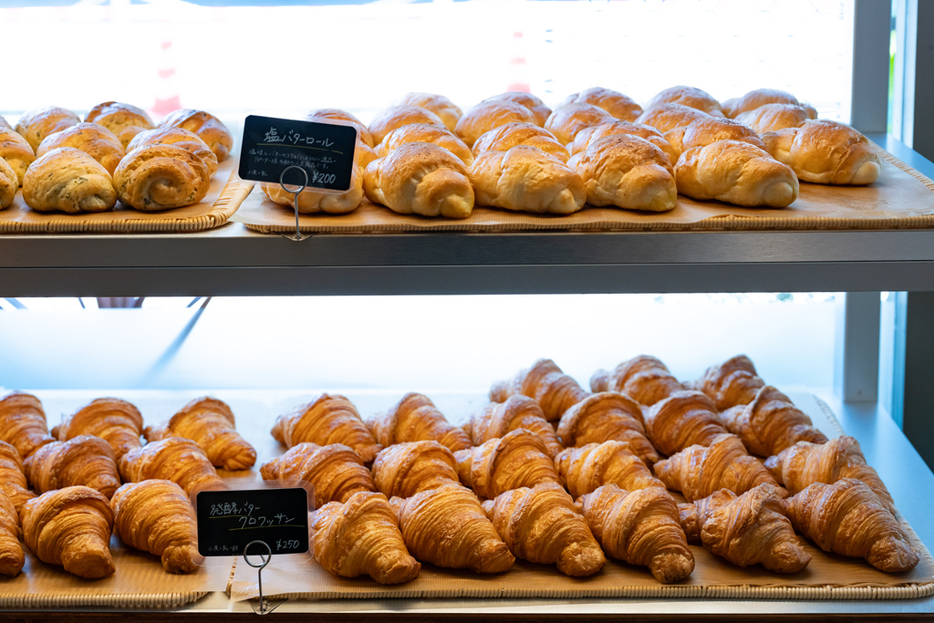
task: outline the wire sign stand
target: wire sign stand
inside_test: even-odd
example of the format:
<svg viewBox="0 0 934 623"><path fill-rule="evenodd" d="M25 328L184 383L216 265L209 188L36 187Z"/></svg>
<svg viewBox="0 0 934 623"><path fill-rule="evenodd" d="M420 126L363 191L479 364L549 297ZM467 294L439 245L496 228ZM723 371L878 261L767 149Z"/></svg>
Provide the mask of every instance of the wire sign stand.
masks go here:
<svg viewBox="0 0 934 623"><path fill-rule="evenodd" d="M294 165L284 168L279 177L279 183L282 189L286 192L293 195L293 206L294 210L296 231L294 235L282 234L287 238L296 241L300 241L308 238L312 236L303 236L300 229L299 214L299 194L307 187L309 179L308 173L304 168ZM285 176L287 172L294 169L300 171L304 177L304 182L300 185L295 185L297 190L290 190L284 181Z"/></svg>

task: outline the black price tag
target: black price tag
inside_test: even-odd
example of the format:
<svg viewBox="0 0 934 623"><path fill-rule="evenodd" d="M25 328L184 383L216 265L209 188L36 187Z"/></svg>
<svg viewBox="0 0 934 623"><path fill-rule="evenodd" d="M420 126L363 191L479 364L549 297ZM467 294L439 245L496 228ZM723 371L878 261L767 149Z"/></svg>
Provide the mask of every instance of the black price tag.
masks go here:
<svg viewBox="0 0 934 623"><path fill-rule="evenodd" d="M200 491L195 498L199 554L206 556L223 556L242 555L245 546L251 542L259 540L268 544L273 555L303 553L309 550L308 525L308 493L303 487L245 490L211 491Z"/></svg>
<svg viewBox="0 0 934 623"><path fill-rule="evenodd" d="M242 179L279 184L283 171L289 167L299 167L307 173L307 183L301 172L294 169L287 171L282 181L287 184L325 190L346 191L351 188L357 135L357 129L348 125L292 120L250 115L245 120L239 168L239 175Z"/></svg>

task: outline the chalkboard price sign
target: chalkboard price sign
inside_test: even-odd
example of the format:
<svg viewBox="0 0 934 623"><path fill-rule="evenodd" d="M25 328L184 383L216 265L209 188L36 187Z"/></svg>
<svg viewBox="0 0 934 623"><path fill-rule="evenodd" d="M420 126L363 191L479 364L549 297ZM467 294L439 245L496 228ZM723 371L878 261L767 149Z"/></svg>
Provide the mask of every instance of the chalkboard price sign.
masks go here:
<svg viewBox="0 0 934 623"><path fill-rule="evenodd" d="M242 555L246 545L253 541L261 540L268 544L273 554L291 554L307 552L309 548L308 527L308 492L301 487L246 490L208 491L199 492L195 500L197 524L198 550L204 556L223 556Z"/></svg>
<svg viewBox="0 0 934 623"><path fill-rule="evenodd" d="M349 125L283 119L251 115L245 120L239 169L239 176L243 179L269 183L278 185L283 172L289 167L299 167L307 173L307 187L323 190L346 191L351 188L357 135L357 129ZM287 184L299 186L305 184L305 178L300 171L293 169L285 173L283 180Z"/></svg>

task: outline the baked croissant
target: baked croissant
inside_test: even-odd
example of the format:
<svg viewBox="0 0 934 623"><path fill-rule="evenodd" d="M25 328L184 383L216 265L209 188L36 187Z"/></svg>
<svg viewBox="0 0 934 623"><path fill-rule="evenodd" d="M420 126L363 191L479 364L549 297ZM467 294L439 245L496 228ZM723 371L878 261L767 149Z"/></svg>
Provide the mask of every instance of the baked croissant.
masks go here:
<svg viewBox="0 0 934 623"><path fill-rule="evenodd" d="M202 490L221 490L227 488L201 447L194 441L178 437L170 437L127 452L118 462L120 474L124 482L138 482L151 479L161 479L170 480L178 485L190 496Z"/></svg>
<svg viewBox="0 0 934 623"><path fill-rule="evenodd" d="M364 463L370 463L382 448L376 441L351 401L340 395L321 394L316 400L298 407L288 414L279 416L271 432L272 436L287 447L291 447L303 442L310 442L320 445L339 443L352 448L360 457Z"/></svg>
<svg viewBox="0 0 934 623"><path fill-rule="evenodd" d="M553 460L549 457L543 442L534 434L524 429L516 429L497 439L492 439L474 448L460 451L454 454L457 461L460 480L464 485L469 487L481 498L492 499L506 491L523 487L531 487L543 482L560 482Z"/></svg>
<svg viewBox="0 0 934 623"><path fill-rule="evenodd" d="M128 145L135 136L143 131L151 129L155 126L148 114L138 107L128 104L111 101L107 101L95 106L90 110L85 119L86 122L93 122L106 128L118 138L125 149L129 151Z"/></svg>
<svg viewBox="0 0 934 623"><path fill-rule="evenodd" d="M27 170L23 180L23 198L27 205L35 210L44 212L58 210L70 213L110 211L116 205L117 196L110 173L99 163L86 153L70 147L64 147L51 150L34 161Z"/></svg>
<svg viewBox="0 0 934 623"><path fill-rule="evenodd" d="M491 401L504 402L510 395L521 394L535 399L541 406L545 418L549 421L555 421L561 418L562 414L573 405L578 403L589 395L573 378L567 375L550 359L538 359L529 369L520 371L512 380L495 383L491 388L489 395Z"/></svg>
<svg viewBox="0 0 934 623"><path fill-rule="evenodd" d="M392 106L381 111L374 117L369 126L369 131L375 146L383 142L384 138L392 131L405 125L414 124L424 124L435 125L441 128L446 128L442 119L428 109L410 105Z"/></svg>
<svg viewBox="0 0 934 623"><path fill-rule="evenodd" d="M842 479L832 484L814 483L795 495L785 499L782 503L788 517L795 528L813 541L823 550L846 556L864 558L874 567L888 573L908 572L919 563L919 555L894 516L882 505L874 492L863 482L852 479Z"/></svg>
<svg viewBox="0 0 934 623"><path fill-rule="evenodd" d="M311 517L312 543L315 560L333 575L353 578L366 574L381 584L387 585L404 583L416 579L422 566L409 554L399 528L399 524L393 509L383 493L359 492L352 495L345 503L331 502L318 509Z"/></svg>
<svg viewBox="0 0 934 623"><path fill-rule="evenodd" d="M578 502L591 530L607 555L633 565L646 566L658 582L668 584L680 581L688 577L694 569L694 559L687 542L685 534L679 523L678 509L674 499L663 487L652 487L645 489L626 491L613 484L606 484L583 496Z"/></svg>
<svg viewBox="0 0 934 623"><path fill-rule="evenodd" d="M594 105L605 110L618 120L633 121L644 111L641 106L625 94L614 90L600 87L593 87L568 96L558 107L570 104L589 104Z"/></svg>
<svg viewBox="0 0 934 623"><path fill-rule="evenodd" d="M843 479L853 479L861 481L875 493L881 503L890 513L895 514L895 506L891 495L874 469L868 465L856 439L849 436L843 435L822 444L816 444L805 441L801 441L768 458L765 462L765 468L794 495L814 483L832 484Z"/></svg>
<svg viewBox="0 0 934 623"><path fill-rule="evenodd" d="M184 128L198 135L209 147L214 153L219 163L223 162L233 147L233 137L225 125L216 117L207 112L190 109L180 109L171 113L162 119L159 125L163 127L172 126Z"/></svg>
<svg viewBox="0 0 934 623"><path fill-rule="evenodd" d="M317 507L330 502L345 502L355 493L376 491L371 473L364 465L358 454L347 446L340 444L333 444L321 446L308 442L303 442L292 447L285 453L261 466L260 471L263 479L290 481L300 480L313 484L315 492L315 503Z"/></svg>
<svg viewBox="0 0 934 623"><path fill-rule="evenodd" d="M694 383L695 387L711 398L720 412L738 405L746 405L753 401L759 391L765 384L764 380L758 376L757 372L751 360L746 355L739 355L729 359L722 364L709 367L701 378Z"/></svg>
<svg viewBox="0 0 934 623"><path fill-rule="evenodd" d="M419 493L409 498L392 498L390 502L396 514L404 541L409 551L416 559L442 567L458 569L467 568L479 573L502 573L513 566L515 559L497 533L492 523L486 516L480 502L472 492L460 485L451 484Z"/></svg>
<svg viewBox="0 0 934 623"><path fill-rule="evenodd" d="M614 392L601 392L592 395L566 411L559 422L557 433L562 443L568 447L580 447L593 443L602 443L606 441L619 441L625 443L630 451L648 464L654 463L659 457L655 449L646 437L641 406L625 394Z"/></svg>
<svg viewBox="0 0 934 623"><path fill-rule="evenodd" d="M560 479L574 499L591 492L605 484L613 484L625 490L630 491L652 487L665 487L664 483L654 477L641 458L634 454L625 442L610 440L599 444L592 443L576 448L568 448L555 456L555 464Z"/></svg>
<svg viewBox="0 0 934 623"><path fill-rule="evenodd" d="M477 139L473 146L473 153L478 156L487 151L506 151L517 145L525 145L536 147L566 163L570 156L567 148L563 145L547 130L533 123L521 122L510 122L487 131Z"/></svg>
<svg viewBox="0 0 934 623"><path fill-rule="evenodd" d="M158 144L168 144L185 149L203 160L209 171L209 175L213 178L218 168L217 157L204 141L197 135L190 131L180 127L171 126L139 131L129 142L126 148L127 153L143 147Z"/></svg>
<svg viewBox="0 0 934 623"><path fill-rule="evenodd" d="M72 147L88 154L97 161L112 175L126 152L119 139L108 129L95 123L88 123L82 122L70 126L45 138L36 150L36 156L40 157L53 149L64 147Z"/></svg>
<svg viewBox="0 0 934 623"><path fill-rule="evenodd" d="M243 470L253 466L256 460L256 450L236 431L234 414L226 403L212 397L203 397L192 400L161 426L144 428L144 435L149 442L171 437L181 437L192 439L202 447L212 464L226 470Z"/></svg>
<svg viewBox="0 0 934 623"><path fill-rule="evenodd" d="M361 166L355 166L352 176L351 188L345 192L335 193L328 193L311 190L302 190L298 196L298 213L303 214L310 214L322 212L330 214L343 214L353 211L362 204L364 196L364 172ZM286 191L279 185L262 185L261 187L264 193L270 200L291 210L294 209L294 194Z"/></svg>
<svg viewBox="0 0 934 623"><path fill-rule="evenodd" d="M6 119L1 115L0 116L0 129L12 129L12 127Z"/></svg>
<svg viewBox="0 0 934 623"><path fill-rule="evenodd" d="M762 137L768 151L775 159L791 167L802 181L836 185L866 185L877 181L881 171L881 161L866 137L851 127L835 121L815 119L806 121L799 126L765 133Z"/></svg>
<svg viewBox="0 0 934 623"><path fill-rule="evenodd" d="M472 447L473 444L468 434L461 428L451 425L427 396L417 393L408 393L391 409L367 419L366 424L379 445L386 447L399 443L428 440L436 441L445 446L453 452Z"/></svg>
<svg viewBox="0 0 934 623"><path fill-rule="evenodd" d="M8 208L14 201L19 185L19 180L15 171L1 156L0 158L0 210Z"/></svg>
<svg viewBox="0 0 934 623"><path fill-rule="evenodd" d="M568 148L572 155L587 150L591 144L609 136L624 135L632 135L645 139L663 151L668 158L671 165L677 162L677 158L680 154L662 133L650 126L623 120L618 120L613 122L585 128L578 133Z"/></svg>
<svg viewBox="0 0 934 623"><path fill-rule="evenodd" d="M552 133L561 143L566 145L572 142L580 131L588 127L595 126L616 121L615 117L602 108L591 104L581 103L574 103L560 106L553 111L544 124L544 128Z"/></svg>
<svg viewBox="0 0 934 623"><path fill-rule="evenodd" d="M748 454L740 439L730 433L715 436L708 446L693 445L654 465L655 474L668 488L682 492L688 502L704 498L721 489L727 489L739 495L761 484L768 484L778 488L777 482L759 460ZM778 490L782 497L788 496L786 491Z"/></svg>
<svg viewBox="0 0 934 623"><path fill-rule="evenodd" d="M100 398L93 401L75 413L63 419L60 425L52 429L52 435L61 441L66 441L81 435L93 435L101 438L109 443L117 460L132 449L141 447L140 438L143 428L143 419L141 413L132 403L116 398Z"/></svg>
<svg viewBox="0 0 934 623"><path fill-rule="evenodd" d="M29 143L33 150L37 150L40 144L47 136L63 130L70 126L80 122L80 117L75 113L67 109L55 106L49 106L43 108L30 110L24 113L20 118L14 129Z"/></svg>
<svg viewBox="0 0 934 623"><path fill-rule="evenodd" d="M533 114L534 118L533 123L538 126L543 126L552 111L540 98L530 93L519 91L509 91L485 99L482 103L497 101L506 101L520 105L528 109Z"/></svg>
<svg viewBox="0 0 934 623"><path fill-rule="evenodd" d="M665 103L647 107L640 116L636 118L635 122L653 127L663 134L675 128L686 126L696 120L710 118L708 114L700 110L677 103Z"/></svg>
<svg viewBox="0 0 934 623"><path fill-rule="evenodd" d="M21 458L15 447L5 441L0 441L0 493L7 497L13 504L17 513L19 512L26 501L35 497L34 493L28 490L27 480L25 474L25 468Z"/></svg>
<svg viewBox="0 0 934 623"><path fill-rule="evenodd" d="M54 442L40 447L24 461L25 471L30 483L40 493L71 486L83 485L100 492L109 499L121 484L114 453L109 444L101 438L89 435L82 435L65 442Z"/></svg>
<svg viewBox="0 0 934 623"><path fill-rule="evenodd" d="M453 103L450 99L443 95L420 92L410 92L400 98L394 102L394 106L413 106L422 108L428 110L438 116L449 131L454 132L457 123L463 114L460 108Z"/></svg>
<svg viewBox="0 0 934 623"><path fill-rule="evenodd" d="M507 100L498 100L490 99L476 105L467 111L460 119L455 128L455 133L471 148L481 135L497 127L513 122L536 123L536 115L524 105Z"/></svg>
<svg viewBox="0 0 934 623"><path fill-rule="evenodd" d="M665 454L670 456L692 445L707 446L719 434L728 433L717 414L713 403L705 394L695 391L684 391L675 393L644 411L647 435L654 447Z"/></svg>
<svg viewBox="0 0 934 623"><path fill-rule="evenodd" d="M3 489L0 489L0 575L15 576L19 574L25 563L25 555L19 540L20 531L18 512L11 499L7 497Z"/></svg>
<svg viewBox="0 0 934 623"><path fill-rule="evenodd" d="M704 119L696 119L689 124L666 132L664 136L674 148L680 154L694 147L703 147L722 140L731 140L748 143L764 150L765 146L758 134L748 127L736 121L719 117L711 117Z"/></svg>
<svg viewBox="0 0 934 623"><path fill-rule="evenodd" d="M17 186L21 186L25 173L29 166L35 159L35 154L34 150L24 138L11 129L0 127L0 157L4 160L12 167L16 174L17 178Z"/></svg>
<svg viewBox="0 0 934 623"><path fill-rule="evenodd" d="M488 404L480 413L473 416L463 428L471 438L473 445L478 446L490 440L503 437L509 432L519 429L527 430L538 437L542 442L549 457L557 455L563 448L556 435L553 426L548 423L538 401L523 395L512 395L505 399L505 402Z"/></svg>
<svg viewBox="0 0 934 623"><path fill-rule="evenodd" d="M742 113L736 116L735 120L750 128L760 135L769 132L773 132L790 127L798 127L811 118L807 110L803 107L791 104L771 103Z"/></svg>
<svg viewBox="0 0 934 623"><path fill-rule="evenodd" d="M321 120L326 123L329 120L337 120L346 122L357 129L360 140L371 149L376 145L367 127L354 115L344 110L332 108L324 108L311 111L305 118L309 121L317 121Z"/></svg>
<svg viewBox="0 0 934 623"><path fill-rule="evenodd" d="M21 458L26 458L40 446L56 441L49 434L44 410L39 399L29 393L13 392L4 397L0 402L0 439L14 446Z"/></svg>
<svg viewBox="0 0 934 623"><path fill-rule="evenodd" d="M510 210L537 213L570 214L583 208L586 198L583 181L576 172L559 159L534 146L518 145L506 151L487 151L479 155L470 170L470 178L475 190L477 204L493 206Z"/></svg>
<svg viewBox="0 0 934 623"><path fill-rule="evenodd" d="M431 143L446 149L462 160L466 166L470 166L474 160L473 152L468 148L466 144L444 127L422 123L404 125L389 132L375 150L378 157L385 157L393 150L406 143L417 142Z"/></svg>
<svg viewBox="0 0 934 623"><path fill-rule="evenodd" d="M736 406L720 413L721 419L729 431L739 436L745 446L751 453L764 457L769 457L776 454L800 441L806 441L819 444L827 442L827 437L814 427L809 417L791 403L790 399L774 387L764 386L759 390L754 400L747 405Z"/></svg>
<svg viewBox="0 0 934 623"><path fill-rule="evenodd" d="M774 486L762 484L740 495L727 490L720 490L707 497L688 504L679 504L680 520L689 541L694 542L700 541L704 548L740 567L761 564L768 570L779 573L796 573L806 567L811 558L795 536L793 526L784 512L780 491Z"/></svg>
<svg viewBox="0 0 934 623"><path fill-rule="evenodd" d="M147 552L161 557L163 567L168 573L183 574L192 573L197 569L192 556L195 547L192 538L196 532L194 511L184 490L172 481L152 479L137 483L126 483L116 491L111 500L115 531L123 542L135 549Z"/></svg>
<svg viewBox="0 0 934 623"><path fill-rule="evenodd" d="M389 498L396 497L408 498L419 492L439 487L445 484L459 484L458 464L451 450L435 441L415 441L396 444L383 449L374 460L371 471L376 488Z"/></svg>
<svg viewBox="0 0 934 623"><path fill-rule="evenodd" d="M181 147L164 144L155 144L135 149L122 160L114 173L113 182L121 203L141 211L156 211L176 208L199 203L207 194L211 181L210 169L202 158Z"/></svg>
<svg viewBox="0 0 934 623"><path fill-rule="evenodd" d="M84 486L74 486L48 492L25 503L22 513L22 524L25 543L40 560L48 564L64 566L65 571L86 579L99 579L114 574L115 568L109 547L114 521L113 513L108 499L98 491Z"/></svg>
<svg viewBox="0 0 934 623"><path fill-rule="evenodd" d="M546 482L530 488L520 488L502 493L493 500L484 501L483 507L498 533L514 556L534 563L545 564L555 564L562 573L574 577L586 577L599 572L605 564L606 560L585 519L575 508L572 499L558 483Z"/></svg>
<svg viewBox="0 0 934 623"><path fill-rule="evenodd" d="M813 108L801 103L791 94L781 90L768 88L760 88L748 92L743 96L724 101L721 107L727 118L735 118L744 113L753 111L767 105L792 105L804 109L808 114L808 118L816 118L817 114Z"/></svg>
<svg viewBox="0 0 934 623"><path fill-rule="evenodd" d="M661 91L651 98L647 104L647 108L662 104L679 104L699 110L709 115L723 117L724 115L719 102L708 93L696 87L678 85Z"/></svg>
<svg viewBox="0 0 934 623"><path fill-rule="evenodd" d="M643 405L650 406L684 389L683 385L672 375L663 362L653 356L639 355L621 363L609 372L601 369L595 372L590 380L591 390L595 392L611 391L624 393Z"/></svg>

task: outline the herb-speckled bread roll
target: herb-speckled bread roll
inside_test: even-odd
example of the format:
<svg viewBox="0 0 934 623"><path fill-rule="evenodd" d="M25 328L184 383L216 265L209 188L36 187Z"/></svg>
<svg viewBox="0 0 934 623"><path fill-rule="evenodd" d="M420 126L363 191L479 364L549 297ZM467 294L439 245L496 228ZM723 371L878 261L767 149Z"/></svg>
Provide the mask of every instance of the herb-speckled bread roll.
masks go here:
<svg viewBox="0 0 934 623"><path fill-rule="evenodd" d="M40 157L53 149L64 147L72 147L88 154L100 163L112 175L121 160L126 154L123 146L118 138L106 128L95 123L89 123L82 122L73 125L44 139L36 151L36 156Z"/></svg>
<svg viewBox="0 0 934 623"><path fill-rule="evenodd" d="M114 174L114 186L122 203L140 211L156 211L182 207L200 202L206 195L210 186L209 168L201 158L182 148L172 145L156 144L134 150L123 159Z"/></svg>
<svg viewBox="0 0 934 623"><path fill-rule="evenodd" d="M7 161L0 157L0 210L8 208L12 203L18 190L19 184L17 174Z"/></svg>
<svg viewBox="0 0 934 623"><path fill-rule="evenodd" d="M184 149L202 158L207 166L211 177L216 173L218 166L217 157L210 148L199 136L188 130L178 127L172 126L151 129L142 131L135 135L127 146L127 153L142 147L157 144L170 144Z"/></svg>
<svg viewBox="0 0 934 623"><path fill-rule="evenodd" d="M86 122L94 122L107 128L118 138L125 149L133 138L139 133L145 130L151 129L155 126L148 114L143 110L133 105L111 101L95 105L89 112L85 119Z"/></svg>
<svg viewBox="0 0 934 623"><path fill-rule="evenodd" d="M161 120L160 126L164 127L171 126L181 127L197 134L209 147L217 157L218 162L223 162L233 147L233 138L226 126L214 116L207 112L190 109L181 109L171 113Z"/></svg>
<svg viewBox="0 0 934 623"><path fill-rule="evenodd" d="M30 145L35 151L47 136L80 122L80 118L76 113L64 108L53 106L32 110L23 114L16 126L15 130L26 139Z"/></svg>
<svg viewBox="0 0 934 623"><path fill-rule="evenodd" d="M11 129L0 127L0 157L7 161L16 173L18 180L18 185L22 185L23 177L28 167L35 160L35 153L33 149L25 139L19 134Z"/></svg>
<svg viewBox="0 0 934 623"><path fill-rule="evenodd" d="M419 92L412 92L405 95L395 102L394 105L401 106L416 106L430 111L440 118L449 131L454 132L457 123L463 114L460 108L453 103L450 99L442 95Z"/></svg>
<svg viewBox="0 0 934 623"><path fill-rule="evenodd" d="M70 147L62 147L50 151L35 160L26 172L23 183L23 197L28 206L35 210L44 212L58 210L70 213L107 211L114 208L117 197L110 173L92 157L84 152Z"/></svg>

